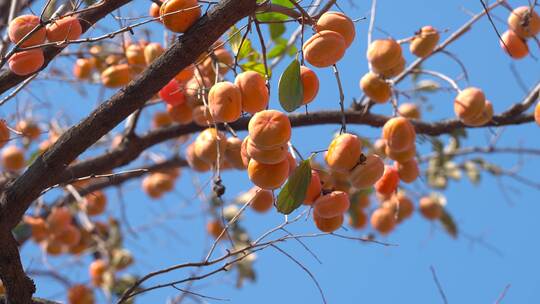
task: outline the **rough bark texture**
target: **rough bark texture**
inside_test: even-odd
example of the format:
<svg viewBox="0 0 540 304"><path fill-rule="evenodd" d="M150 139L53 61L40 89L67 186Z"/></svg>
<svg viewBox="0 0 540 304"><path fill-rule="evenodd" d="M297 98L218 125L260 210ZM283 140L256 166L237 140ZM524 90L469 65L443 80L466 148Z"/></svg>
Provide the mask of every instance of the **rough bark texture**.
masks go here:
<svg viewBox="0 0 540 304"><path fill-rule="evenodd" d="M207 14L202 17L139 77L102 104L86 118L65 132L51 148L35 160L23 174L8 184L0 197L0 233L5 236L0 239L2 245L14 250L3 250L0 268L0 277L6 284L10 303L24 304L31 303L31 296L34 290L32 281L25 275L21 265L16 246L8 242L11 230L19 221L32 202L47 188L58 183L60 175L73 160L133 112L142 106L180 71L195 61L199 55L210 47L231 26L244 17L253 13L257 7L256 0L224 0L211 8ZM8 74L0 75L0 93L22 80ZM102 2L101 5L120 6L129 1L120 0ZM50 50L52 56L61 50ZM100 17L94 13L93 19Z"/></svg>
<svg viewBox="0 0 540 304"><path fill-rule="evenodd" d="M6 292L9 296L8 304L24 304L31 303L32 296L36 289L33 281L24 274L24 270L20 258L17 243L10 231L2 231L0 234L0 242L1 246L0 255L0 272L2 281L6 289Z"/></svg>
<svg viewBox="0 0 540 304"><path fill-rule="evenodd" d="M61 304L61 303L50 301L45 299L37 298L32 298L32 304ZM0 295L0 304L8 304L7 298L4 295Z"/></svg>

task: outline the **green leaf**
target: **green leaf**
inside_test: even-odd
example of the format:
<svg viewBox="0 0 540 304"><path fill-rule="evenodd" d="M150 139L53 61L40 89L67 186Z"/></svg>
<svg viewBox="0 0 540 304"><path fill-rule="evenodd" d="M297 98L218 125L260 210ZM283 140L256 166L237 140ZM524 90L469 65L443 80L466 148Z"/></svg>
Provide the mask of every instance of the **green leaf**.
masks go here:
<svg viewBox="0 0 540 304"><path fill-rule="evenodd" d="M301 79L300 70L300 62L295 58L289 65L286 69L281 76L279 80L279 100L282 107L288 112L292 112L301 106L303 101L303 87Z"/></svg>
<svg viewBox="0 0 540 304"><path fill-rule="evenodd" d="M277 22L284 21L289 19L289 17L285 15L280 13L276 13L272 12L273 13L257 13L256 16L257 20L261 22Z"/></svg>
<svg viewBox="0 0 540 304"><path fill-rule="evenodd" d="M287 20L290 18L288 16L280 13L270 12L272 13L260 13L256 15L256 17L259 21L263 22L276 21L282 21ZM294 8L294 6L291 2L290 0L271 0L272 4L274 4L289 8Z"/></svg>
<svg viewBox="0 0 540 304"><path fill-rule="evenodd" d="M258 53L253 49L251 41L247 38L242 41L243 36L236 26L232 26L229 31L228 34L229 39L229 43L234 54L238 56L238 60L241 60L251 56L257 57Z"/></svg>
<svg viewBox="0 0 540 304"><path fill-rule="evenodd" d="M283 214L290 214L300 206L304 201L311 178L311 171L310 158L301 162L294 172L293 172L279 194L277 200L277 211Z"/></svg>
<svg viewBox="0 0 540 304"><path fill-rule="evenodd" d="M242 37L242 36L239 30L236 26L233 25L229 30L228 32L228 36L229 44L231 45L231 49L234 51L237 51L239 47Z"/></svg>
<svg viewBox="0 0 540 304"><path fill-rule="evenodd" d="M295 45L291 45L289 48L288 53L288 55L292 57L296 55L298 52L298 50L296 46Z"/></svg>
<svg viewBox="0 0 540 304"><path fill-rule="evenodd" d="M280 38L275 41L275 43L276 43L268 53L267 56L270 59L275 58L281 56L283 56L286 51L289 56L290 54L290 50L294 48L293 52L294 51L291 56L295 55L297 50L295 46L293 45L290 46L289 50L287 50L287 45L288 41L284 38Z"/></svg>
<svg viewBox="0 0 540 304"><path fill-rule="evenodd" d="M452 217L446 210L447 209L443 209L443 213L439 220L446 231L452 238L457 238L458 234L458 230L457 226Z"/></svg>
<svg viewBox="0 0 540 304"><path fill-rule="evenodd" d="M289 8L294 8L293 2L292 4L290 0L271 0L272 3L278 5Z"/></svg>
<svg viewBox="0 0 540 304"><path fill-rule="evenodd" d="M267 53L267 57L268 59L272 59L281 56L286 50L286 46L281 44L277 44Z"/></svg>
<svg viewBox="0 0 540 304"><path fill-rule="evenodd" d="M276 41L279 38L285 33L286 29L285 25L284 25L281 23L273 23L269 25L270 35L272 40Z"/></svg>
<svg viewBox="0 0 540 304"><path fill-rule="evenodd" d="M241 46L239 51L237 51L238 56L238 60L241 60L248 57L253 53L257 53L256 52L252 47L251 41L249 39L245 39Z"/></svg>
<svg viewBox="0 0 540 304"><path fill-rule="evenodd" d="M253 62L248 62L246 63L241 65L241 67L243 70L244 71L254 71L259 73L263 75L265 75L265 67L263 63ZM271 70L268 71L269 76L271 76Z"/></svg>

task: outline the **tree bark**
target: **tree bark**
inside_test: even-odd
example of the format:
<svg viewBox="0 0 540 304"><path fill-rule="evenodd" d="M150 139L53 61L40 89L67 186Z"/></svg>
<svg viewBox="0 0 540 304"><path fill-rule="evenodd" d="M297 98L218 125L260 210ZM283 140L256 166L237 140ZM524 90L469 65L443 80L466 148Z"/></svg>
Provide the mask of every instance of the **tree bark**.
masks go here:
<svg viewBox="0 0 540 304"><path fill-rule="evenodd" d="M173 78L177 73L191 64L232 26L241 19L255 12L257 5L256 0L224 0L215 5L185 33L137 79L120 90L80 122L65 132L50 149L37 158L23 174L8 184L0 197L0 234L4 236L2 240L2 262L8 263L12 266L0 266L0 278L6 279L8 302L20 304L31 303L34 290L33 283L25 274L21 264L16 245L6 241L11 237L10 231L19 221L34 200L41 195L43 190L57 183L60 175L70 163L133 112L139 108ZM18 82L10 80L10 75L0 75L0 93ZM121 5L128 0L106 1L101 4L107 6ZM55 54L62 50L49 50Z"/></svg>

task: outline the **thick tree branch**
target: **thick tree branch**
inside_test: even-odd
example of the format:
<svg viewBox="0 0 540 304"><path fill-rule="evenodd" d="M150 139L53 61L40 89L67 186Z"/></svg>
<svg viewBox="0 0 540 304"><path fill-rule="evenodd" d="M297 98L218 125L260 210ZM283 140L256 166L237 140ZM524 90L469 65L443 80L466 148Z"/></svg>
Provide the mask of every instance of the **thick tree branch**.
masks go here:
<svg viewBox="0 0 540 304"><path fill-rule="evenodd" d="M234 24L244 17L253 13L257 7L256 0L224 0L211 8L207 14L202 17L141 75L138 79L133 81L126 87L120 90L107 101L102 104L86 118L65 132L52 147L36 159L28 169L19 177L8 185L0 198L0 232L7 233L15 226L33 201L38 197L44 189L58 183L60 175L73 160L132 113L139 108L165 85L180 71L196 60L199 55L208 48L224 33ZM8 277L16 282L24 282L28 280L21 268L11 273L9 268L0 268L0 277ZM14 303L30 303L32 292L18 294L8 288L8 299ZM104 6L120 4L127 0L101 2ZM89 14L95 14L94 10Z"/></svg>
<svg viewBox="0 0 540 304"><path fill-rule="evenodd" d="M61 304L61 303L50 301L45 299L37 298L32 298L32 304ZM7 302L7 297L6 299L5 295L0 295L0 304L12 304Z"/></svg>
<svg viewBox="0 0 540 304"><path fill-rule="evenodd" d="M0 230L7 227L12 229L34 198L39 196L42 190L57 183L59 174L80 154L113 128L158 91L178 72L196 60L196 58L224 33L230 26L245 16L256 10L256 0L244 0L238 1L226 0L213 7L211 11L203 17L162 56L151 65L140 77L118 92L81 122L64 133L52 147L41 156L19 177L7 188L1 200L0 219ZM136 140L135 145L141 145Z"/></svg>
<svg viewBox="0 0 540 304"><path fill-rule="evenodd" d="M69 167L59 178L59 182L63 183L73 179L103 172L128 164L139 156L145 150L152 146L173 138L197 132L205 128L194 124L188 125L176 125L151 131L139 138L133 139L106 153L77 163ZM460 121L456 119L449 119L436 122L412 121L417 133L434 136L450 133L461 128L482 128L492 126L514 125L528 123L534 121L533 114L522 114L514 109L518 106L522 111L526 107L514 105L499 115L495 115L491 122L481 127L472 127L466 126ZM329 124L341 125L342 115L340 111L320 111L307 114L294 113L289 115L290 120L293 127ZM367 125L379 128L392 117L350 110L345 112L347 124ZM540 90L540 83L517 105L531 104L539 98ZM229 125L236 130L246 130L250 117L245 117Z"/></svg>
<svg viewBox="0 0 540 304"><path fill-rule="evenodd" d="M9 304L27 304L32 303L32 296L36 289L33 281L24 274L24 270L20 260L17 241L14 238L10 230L6 231L0 232L0 242L1 246L0 255L0 278L5 286L7 294L9 295Z"/></svg>
<svg viewBox="0 0 540 304"><path fill-rule="evenodd" d="M95 191L102 190L109 187L120 185L130 180L138 178L151 173L166 169L183 167L187 167L188 165L187 161L179 157L174 157L170 159L147 167L141 168L145 170L135 170L110 177L111 178L101 178L99 182L94 182L83 188L77 190L81 196L84 196ZM67 204L74 200L73 194L69 193L61 198L56 204L62 205L63 204Z"/></svg>

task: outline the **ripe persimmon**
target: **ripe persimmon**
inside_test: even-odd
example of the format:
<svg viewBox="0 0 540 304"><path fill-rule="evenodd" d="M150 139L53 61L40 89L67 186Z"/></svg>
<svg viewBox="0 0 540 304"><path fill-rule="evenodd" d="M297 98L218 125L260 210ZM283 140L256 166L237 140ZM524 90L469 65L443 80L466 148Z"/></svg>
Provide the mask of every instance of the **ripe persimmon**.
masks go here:
<svg viewBox="0 0 540 304"><path fill-rule="evenodd" d="M281 146L289 141L291 136L291 124L288 117L281 112L274 110L265 110L256 113L249 121L248 128L249 135L251 139L257 146L265 148L272 148Z"/></svg>
<svg viewBox="0 0 540 304"><path fill-rule="evenodd" d="M325 218L332 218L343 214L349 209L350 205L349 197L347 193L340 191L333 191L333 192L323 195L316 199L313 204L314 208L314 212L320 217Z"/></svg>
<svg viewBox="0 0 540 304"><path fill-rule="evenodd" d="M303 48L304 57L307 62L316 67L320 68L332 66L340 60L344 56L347 46L344 37L336 32L327 30L323 30L316 33L304 43Z"/></svg>
<svg viewBox="0 0 540 304"><path fill-rule="evenodd" d="M202 12L197 0L167 0L162 3L159 13L163 24L167 29L177 33L184 33L198 20Z"/></svg>
<svg viewBox="0 0 540 304"><path fill-rule="evenodd" d="M330 144L325 155L325 160L329 168L335 171L344 172L349 172L359 161L361 155L362 143L357 136L349 133L343 133L334 138Z"/></svg>
<svg viewBox="0 0 540 304"><path fill-rule="evenodd" d="M340 228L343 224L344 219L344 215L342 214L336 216L331 218L325 218L318 216L314 211L313 216L313 218L316 226L319 230L323 232L330 233Z"/></svg>

